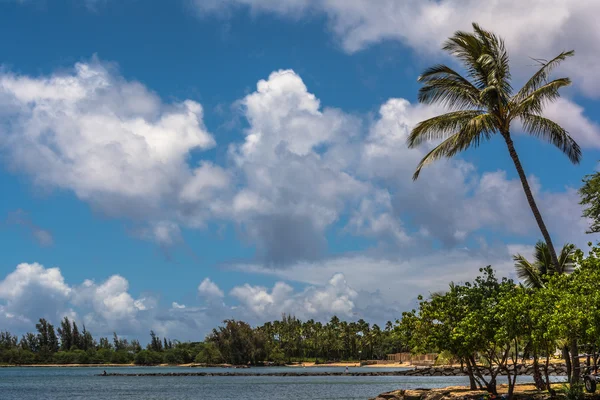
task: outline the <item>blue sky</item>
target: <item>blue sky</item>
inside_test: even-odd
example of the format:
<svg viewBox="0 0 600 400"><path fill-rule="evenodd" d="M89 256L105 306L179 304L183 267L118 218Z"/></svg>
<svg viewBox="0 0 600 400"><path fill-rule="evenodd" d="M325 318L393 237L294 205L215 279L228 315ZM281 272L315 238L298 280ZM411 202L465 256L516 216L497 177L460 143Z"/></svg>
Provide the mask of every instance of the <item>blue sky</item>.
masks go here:
<svg viewBox="0 0 600 400"><path fill-rule="evenodd" d="M531 57L548 58L569 47L578 53L555 73L574 79L561 101L547 109L547 115L564 125L583 148L583 162L575 167L554 147L515 132L518 149L555 242L583 244L596 238L586 234L576 191L583 176L595 170L600 146L597 103L600 80L588 67L598 62L598 31L583 7L563 0L553 4L508 2L497 19L499 5L445 1L401 2L382 0L381 9L364 0L341 2L318 0L135 1L0 0L0 32L6 39L0 45L0 222L0 325L19 331L33 329L33 320L43 316L55 321L66 314L87 324L93 332L142 335L150 329L187 339L199 338L223 318L234 317L257 323L291 312L302 318L328 319L334 313L345 319L365 318L377 323L398 317L419 294L443 288L449 281L473 278L479 267L491 264L504 274L511 274L511 253L528 253L540 237L505 148L498 138L454 160L428 167L415 184L409 178L427 147L410 151L405 145L406 135L415 124L440 110L416 104L418 72L435 62L454 63L439 50L441 42L456 29L467 29L474 20L506 37L517 83L535 71ZM522 16L546 14L546 20Z"/></svg>

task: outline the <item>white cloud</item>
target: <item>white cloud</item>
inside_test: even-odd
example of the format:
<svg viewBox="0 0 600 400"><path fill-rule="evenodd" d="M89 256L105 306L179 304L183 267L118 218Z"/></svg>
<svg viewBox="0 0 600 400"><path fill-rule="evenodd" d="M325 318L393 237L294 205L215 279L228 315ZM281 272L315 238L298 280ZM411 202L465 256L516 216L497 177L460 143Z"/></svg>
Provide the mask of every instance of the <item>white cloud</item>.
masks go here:
<svg viewBox="0 0 600 400"><path fill-rule="evenodd" d="M426 169L416 183L410 179L416 165L432 144L426 144L418 149L408 149L405 142L411 128L419 121L440 112L440 108L412 104L404 99L389 99L380 108L378 117L369 125L360 117L322 106L294 70L281 70L258 82L256 90L237 102L248 123L243 142L229 144L230 169L204 161L193 167L187 163L191 150L212 147L215 141L202 124L202 106L189 100L168 105L139 83L126 81L110 66L95 60L77 64L73 72L36 78L0 73L0 102L6 105L0 112L8 128L0 133L10 164L31 175L36 183L67 189L109 215L135 221L134 234L167 247L183 242L181 227L203 228L209 220L234 221L242 238L257 248L259 260L279 267L301 260L318 260L327 252L326 230L338 222L346 223L346 232L367 236L392 245L415 246L415 239L439 240L450 246L458 244L478 230L489 228L525 235L535 231L526 207L512 207L524 199L517 181L508 181L502 172L479 175L474 166L461 160L441 161ZM551 111L571 129L580 132L583 143L593 147L598 126L586 119L579 107L567 101ZM573 212L571 226L580 226L579 212ZM567 192L553 194L558 202Z"/></svg>
<svg viewBox="0 0 600 400"><path fill-rule="evenodd" d="M564 98L560 98L556 102L548 104L546 107L545 114L554 121L558 123L569 132L581 147L592 148L596 149L600 148L600 126L595 122L589 119L584 113L584 108L573 102Z"/></svg>
<svg viewBox="0 0 600 400"><path fill-rule="evenodd" d="M184 304L180 304L176 302L172 302L172 308L175 309L184 309L187 307Z"/></svg>
<svg viewBox="0 0 600 400"><path fill-rule="evenodd" d="M115 67L93 58L90 62L77 63L72 71L41 77L22 76L4 72L0 73L0 99L3 127L0 131L0 144L6 152L9 165L21 173L29 174L38 185L72 190L78 197L110 216L122 217L151 224L149 236L154 236L160 244L169 244L177 234L179 224L200 225L214 195L228 186L228 176L221 168L208 163L201 163L195 170L187 164L190 151L197 149L203 150L215 146L215 140L203 125L203 110L200 104L190 100L169 104L163 103L159 97L138 82L127 81L118 74Z"/></svg>
<svg viewBox="0 0 600 400"><path fill-rule="evenodd" d="M239 300L243 308L247 309L253 313L261 320L276 319L285 314L294 315L302 319L313 318L321 319L336 315L343 317L351 317L355 308L354 299L358 296L357 292L348 285L342 273L336 274L323 286L310 286L297 294L292 287L283 282L276 282L270 292L266 287L246 285L233 288L230 294Z"/></svg>
<svg viewBox="0 0 600 400"><path fill-rule="evenodd" d="M59 268L45 268L37 263L23 263L18 265L14 271L10 273L0 281L0 298L5 302L3 308L4 314L20 317L23 321L34 321L42 317L53 319L69 312L68 302L72 289L66 284Z"/></svg>
<svg viewBox="0 0 600 400"><path fill-rule="evenodd" d="M135 300L129 292L129 283L124 277L117 275L113 275L99 285L90 280L86 280L83 284L74 288L74 292L71 301L79 307L90 311L83 316L87 326L119 325L123 329L130 329L135 325L138 312L146 309L145 298Z"/></svg>
<svg viewBox="0 0 600 400"><path fill-rule="evenodd" d="M161 335L167 335L184 339L198 339L201 325L207 331L221 321L223 315L211 316L206 310L194 308L187 310L184 304L172 303L172 311L188 313L182 315L160 308L157 299L147 295L136 298L130 293L128 280L119 275L114 275L99 284L89 279L78 285L70 284L66 282L59 268L47 268L37 263L30 264L22 263L4 277L0 277L0 321L3 329L12 330L15 334L35 330L35 324L39 318L45 318L56 326L65 315L74 320L80 325L84 324L95 336L111 336L113 331L126 336L134 336L144 341L151 328Z"/></svg>
<svg viewBox="0 0 600 400"><path fill-rule="evenodd" d="M294 281L318 287L330 277L335 276L328 284L332 287L350 288L353 294L346 297L353 302L353 306L345 309L364 316L364 311L371 304L364 297L361 299L356 293L376 294L384 304L395 307L395 317L400 316L402 311L412 306L415 298L420 294L427 295L431 292L445 289L451 281L459 282L473 279L479 273L478 269L491 264L498 272L498 276L514 276L511 252L522 247L508 247L500 245L486 250L466 249L431 250L424 254L386 258L382 258L376 255L365 254L353 256L344 256L313 262L299 262L285 269L273 269L253 264L235 266L236 269L249 273L265 274L290 281ZM266 295L274 296L264 289L258 290L253 291L245 290L246 298L259 298ZM264 301L267 304L281 304L284 298L293 299L290 291L275 302ZM331 293L344 293L341 289L331 289ZM335 296L329 296L327 302L331 303ZM333 282L336 276L343 284ZM395 318L388 313L387 318Z"/></svg>
<svg viewBox="0 0 600 400"><path fill-rule="evenodd" d="M411 237L404 229L399 218L393 215L392 202L391 196L388 191L381 190L375 192L372 198L364 198L360 203L357 209L352 212L346 229L351 232L385 241L390 240L394 246L404 246L412 243Z"/></svg>
<svg viewBox="0 0 600 400"><path fill-rule="evenodd" d="M330 29L347 52L356 52L370 45L389 40L397 40L412 48L418 53L429 57L439 53L442 42L457 30L470 30L472 22L477 22L485 28L493 31L505 38L516 70L520 76L529 75L534 71L531 58L551 58L563 50L576 49L578 58L565 64L564 73L574 78L575 85L588 96L597 97L600 89L600 80L593 69L600 61L600 32L594 18L600 11L600 3L593 0L576 1L566 0L533 0L525 2L520 0L486 1L467 0L463 1L449 0L379 0L376 7L371 0L302 0L287 2L268 0L222 0L203 7L204 1L197 0L198 9L203 13L220 11L237 6L246 6L256 13L272 13L296 20L303 16L323 14L327 16Z"/></svg>
<svg viewBox="0 0 600 400"><path fill-rule="evenodd" d="M346 282L343 275L339 274L325 280L323 285L314 285L297 292L284 282L277 282L272 290L245 284L233 289L230 294L242 304L235 306L227 305L224 293L207 277L197 289L208 303L202 306L186 305L173 301L168 308L161 307L156 299L149 295L135 296L130 292L128 280L118 274L98 283L88 279L78 285L68 284L58 268L46 268L39 264L24 264L17 265L15 270L0 279L0 319L4 328L19 333L33 330L38 319L43 317L56 325L65 315L83 325L96 336L107 336L115 332L121 335L146 340L148 332L152 329L159 335L184 340L197 340L226 318L244 319L254 324L263 323L267 318L278 319L284 311L302 317L329 319L332 314L351 316L356 307L354 302L358 295Z"/></svg>
<svg viewBox="0 0 600 400"><path fill-rule="evenodd" d="M243 186L234 197L231 212L234 219L240 223L243 232L249 241L257 246L265 262L279 265L298 259L315 259L321 255L325 247L324 230L338 219L344 211L347 202L366 194L369 185L350 175L348 159L340 157L340 152L344 151L349 140L359 136L360 120L336 109L321 108L319 100L308 90L300 77L292 70L281 70L271 74L268 79L259 81L255 92L251 93L239 102L249 124L244 143L230 146L230 155L243 178Z"/></svg>
<svg viewBox="0 0 600 400"><path fill-rule="evenodd" d="M205 278L198 287L198 292L200 296L210 299L211 298L224 298L224 292L212 281L208 278Z"/></svg>

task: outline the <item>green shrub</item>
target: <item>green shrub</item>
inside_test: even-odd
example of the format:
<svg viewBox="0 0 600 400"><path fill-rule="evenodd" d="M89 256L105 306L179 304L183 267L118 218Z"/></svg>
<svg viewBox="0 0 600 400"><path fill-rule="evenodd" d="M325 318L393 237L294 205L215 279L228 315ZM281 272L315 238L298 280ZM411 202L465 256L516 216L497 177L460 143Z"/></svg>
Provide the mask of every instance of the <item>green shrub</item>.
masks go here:
<svg viewBox="0 0 600 400"><path fill-rule="evenodd" d="M73 362L79 364L89 364L90 362L90 357L87 352L83 351L84 350L75 349L70 352L73 356Z"/></svg>
<svg viewBox="0 0 600 400"><path fill-rule="evenodd" d="M583 400L585 397L584 388L583 384L579 383L575 383L570 385L565 384L561 387L561 391L567 400Z"/></svg>
<svg viewBox="0 0 600 400"><path fill-rule="evenodd" d="M163 363L163 355L157 352L149 350L143 350L136 354L133 362L137 365L157 365Z"/></svg>
<svg viewBox="0 0 600 400"><path fill-rule="evenodd" d="M71 352L65 351L59 351L53 355L53 361L57 364L70 364L74 363L74 356Z"/></svg>
<svg viewBox="0 0 600 400"><path fill-rule="evenodd" d="M110 363L112 358L113 351L109 349L102 348L96 351L96 362L99 363Z"/></svg>
<svg viewBox="0 0 600 400"><path fill-rule="evenodd" d="M132 357L130 353L125 350L118 350L120 351L113 352L111 358L111 363L118 364L128 364L132 361Z"/></svg>
<svg viewBox="0 0 600 400"><path fill-rule="evenodd" d="M210 364L216 364L222 362L222 358L221 354L217 348L213 343L208 342L204 344L202 348L198 353L195 358L195 362L199 363Z"/></svg>

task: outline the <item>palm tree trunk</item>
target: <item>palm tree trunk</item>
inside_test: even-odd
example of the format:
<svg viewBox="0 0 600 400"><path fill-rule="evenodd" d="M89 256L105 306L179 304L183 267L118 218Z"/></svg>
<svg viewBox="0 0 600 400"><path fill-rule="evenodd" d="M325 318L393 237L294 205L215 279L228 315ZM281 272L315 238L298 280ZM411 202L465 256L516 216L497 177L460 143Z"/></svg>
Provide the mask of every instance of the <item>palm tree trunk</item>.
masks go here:
<svg viewBox="0 0 600 400"><path fill-rule="evenodd" d="M509 132L500 132L504 138L508 148L509 152L519 176L521 182L528 202L533 213L536 221L540 230L549 249L553 264L555 268L558 268L559 262L549 233L545 225L532 193L525 174Z"/></svg>

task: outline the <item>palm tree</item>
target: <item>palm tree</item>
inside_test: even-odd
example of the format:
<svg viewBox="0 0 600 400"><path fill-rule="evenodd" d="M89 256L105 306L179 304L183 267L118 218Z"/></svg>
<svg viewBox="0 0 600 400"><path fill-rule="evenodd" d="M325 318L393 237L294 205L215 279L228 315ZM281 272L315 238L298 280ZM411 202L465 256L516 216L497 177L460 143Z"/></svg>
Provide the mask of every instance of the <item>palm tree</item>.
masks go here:
<svg viewBox="0 0 600 400"><path fill-rule="evenodd" d="M535 246L534 255L534 261L530 262L523 255L519 254L514 255L515 267L518 277L524 282L525 286L533 288L544 288L550 275L557 274L567 274L572 272L575 266L574 257L576 249L573 244L565 244L562 249L559 257L557 267L552 262L550 252L547 244L542 241L538 241Z"/></svg>
<svg viewBox="0 0 600 400"><path fill-rule="evenodd" d="M531 135L548 141L563 151L574 164L580 163L581 149L564 128L542 115L543 105L559 97L559 89L571 84L570 78L561 78L549 81L549 73L566 58L574 55L574 51L562 52L550 61L542 60L540 68L517 93L513 94L508 56L503 40L492 33L484 30L474 23L474 33L458 31L444 44L443 49L458 59L466 68L466 78L446 65L436 65L425 70L418 80L423 84L418 97L420 102L427 104L439 104L448 108L450 112L421 122L413 129L408 139L408 147L413 148L425 141L442 139L441 143L427 154L418 165L412 179L417 179L423 167L442 157L449 158L471 147L475 148L498 133L502 136L518 173L527 199L543 237L548 246L553 265L558 265L558 259L549 234L533 196L524 171L514 146L510 130L512 121L520 121L523 130Z"/></svg>

